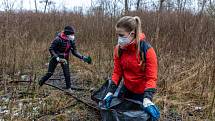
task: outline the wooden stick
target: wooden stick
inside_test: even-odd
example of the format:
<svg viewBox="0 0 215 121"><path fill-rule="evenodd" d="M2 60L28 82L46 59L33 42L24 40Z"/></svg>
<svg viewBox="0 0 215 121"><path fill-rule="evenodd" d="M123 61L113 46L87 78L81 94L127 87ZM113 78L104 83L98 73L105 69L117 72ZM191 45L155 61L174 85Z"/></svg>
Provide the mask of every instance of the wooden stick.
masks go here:
<svg viewBox="0 0 215 121"><path fill-rule="evenodd" d="M85 101L80 99L71 93L70 92L66 92L66 91L56 86L46 83L45 84L45 85L50 86L64 92L72 97L78 101L93 109L97 111L99 111L98 107Z"/></svg>

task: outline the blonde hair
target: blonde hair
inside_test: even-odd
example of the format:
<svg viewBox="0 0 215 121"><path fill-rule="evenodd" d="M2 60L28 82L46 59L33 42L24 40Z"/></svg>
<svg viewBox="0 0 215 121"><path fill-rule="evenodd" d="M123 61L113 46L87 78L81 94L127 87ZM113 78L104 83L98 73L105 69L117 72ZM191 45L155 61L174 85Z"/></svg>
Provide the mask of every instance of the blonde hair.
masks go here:
<svg viewBox="0 0 215 121"><path fill-rule="evenodd" d="M137 43L136 45L137 47L137 56L139 55L140 51L140 36L142 33L141 25L141 21L139 17L137 16L134 17L130 16L125 16L121 18L117 21L115 28L121 28L125 29L126 32L130 32L134 31L135 34L134 39L136 39ZM121 51L119 47L118 48L118 56L120 56Z"/></svg>

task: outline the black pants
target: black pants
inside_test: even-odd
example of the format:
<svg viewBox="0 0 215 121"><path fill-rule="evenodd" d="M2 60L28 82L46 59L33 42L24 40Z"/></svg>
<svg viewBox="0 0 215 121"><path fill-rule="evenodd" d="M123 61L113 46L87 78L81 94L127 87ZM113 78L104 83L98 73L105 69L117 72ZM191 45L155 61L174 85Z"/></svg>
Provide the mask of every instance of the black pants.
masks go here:
<svg viewBox="0 0 215 121"><path fill-rule="evenodd" d="M129 90L123 85L120 91L119 96L122 97L135 100L138 101L143 102L143 99L146 98L150 99L152 102L153 96L155 92L151 91L144 91L144 93L140 94L138 94L134 93Z"/></svg>
<svg viewBox="0 0 215 121"><path fill-rule="evenodd" d="M120 97L127 98L128 99L132 99L138 101L143 102L143 94L136 94L127 89L124 85L123 85L120 91L119 96Z"/></svg>
<svg viewBox="0 0 215 121"><path fill-rule="evenodd" d="M49 63L48 71L45 76L44 75L41 79L41 81L45 83L45 81L47 81L53 74L57 65L59 62L57 62L56 58L52 58ZM66 84L66 88L71 88L70 76L69 63L68 61L67 64L60 63L63 70L64 75Z"/></svg>

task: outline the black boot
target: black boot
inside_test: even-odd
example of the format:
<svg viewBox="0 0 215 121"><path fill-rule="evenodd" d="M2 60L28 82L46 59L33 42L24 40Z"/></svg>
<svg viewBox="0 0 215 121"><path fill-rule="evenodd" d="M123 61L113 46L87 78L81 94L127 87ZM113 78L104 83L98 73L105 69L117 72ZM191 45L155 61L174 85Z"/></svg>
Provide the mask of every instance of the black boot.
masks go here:
<svg viewBox="0 0 215 121"><path fill-rule="evenodd" d="M46 82L44 80L40 79L38 82L38 83L40 87L44 85L43 84Z"/></svg>
<svg viewBox="0 0 215 121"><path fill-rule="evenodd" d="M41 78L38 83L40 87L54 74L51 72L47 72L49 73L45 73L47 74Z"/></svg>

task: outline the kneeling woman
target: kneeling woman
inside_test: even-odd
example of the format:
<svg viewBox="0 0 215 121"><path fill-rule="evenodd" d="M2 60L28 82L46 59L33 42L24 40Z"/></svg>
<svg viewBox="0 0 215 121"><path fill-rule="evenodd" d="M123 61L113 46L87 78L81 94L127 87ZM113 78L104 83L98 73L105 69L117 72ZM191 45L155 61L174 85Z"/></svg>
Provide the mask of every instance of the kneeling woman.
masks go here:
<svg viewBox="0 0 215 121"><path fill-rule="evenodd" d="M114 50L114 68L112 76L112 83L111 88L106 96L105 95L104 102L108 108L114 93L122 78L124 79L124 84L125 91L123 95L124 97L142 102L144 107L149 114L155 119L159 119L159 111L153 103L151 102L156 89L157 76L157 72L158 68L156 54L154 50L150 45L150 44L145 41L145 36L141 30L141 22L140 18L136 16L134 17L129 16L125 16L118 21L116 25L116 31L118 38L118 43Z"/></svg>

